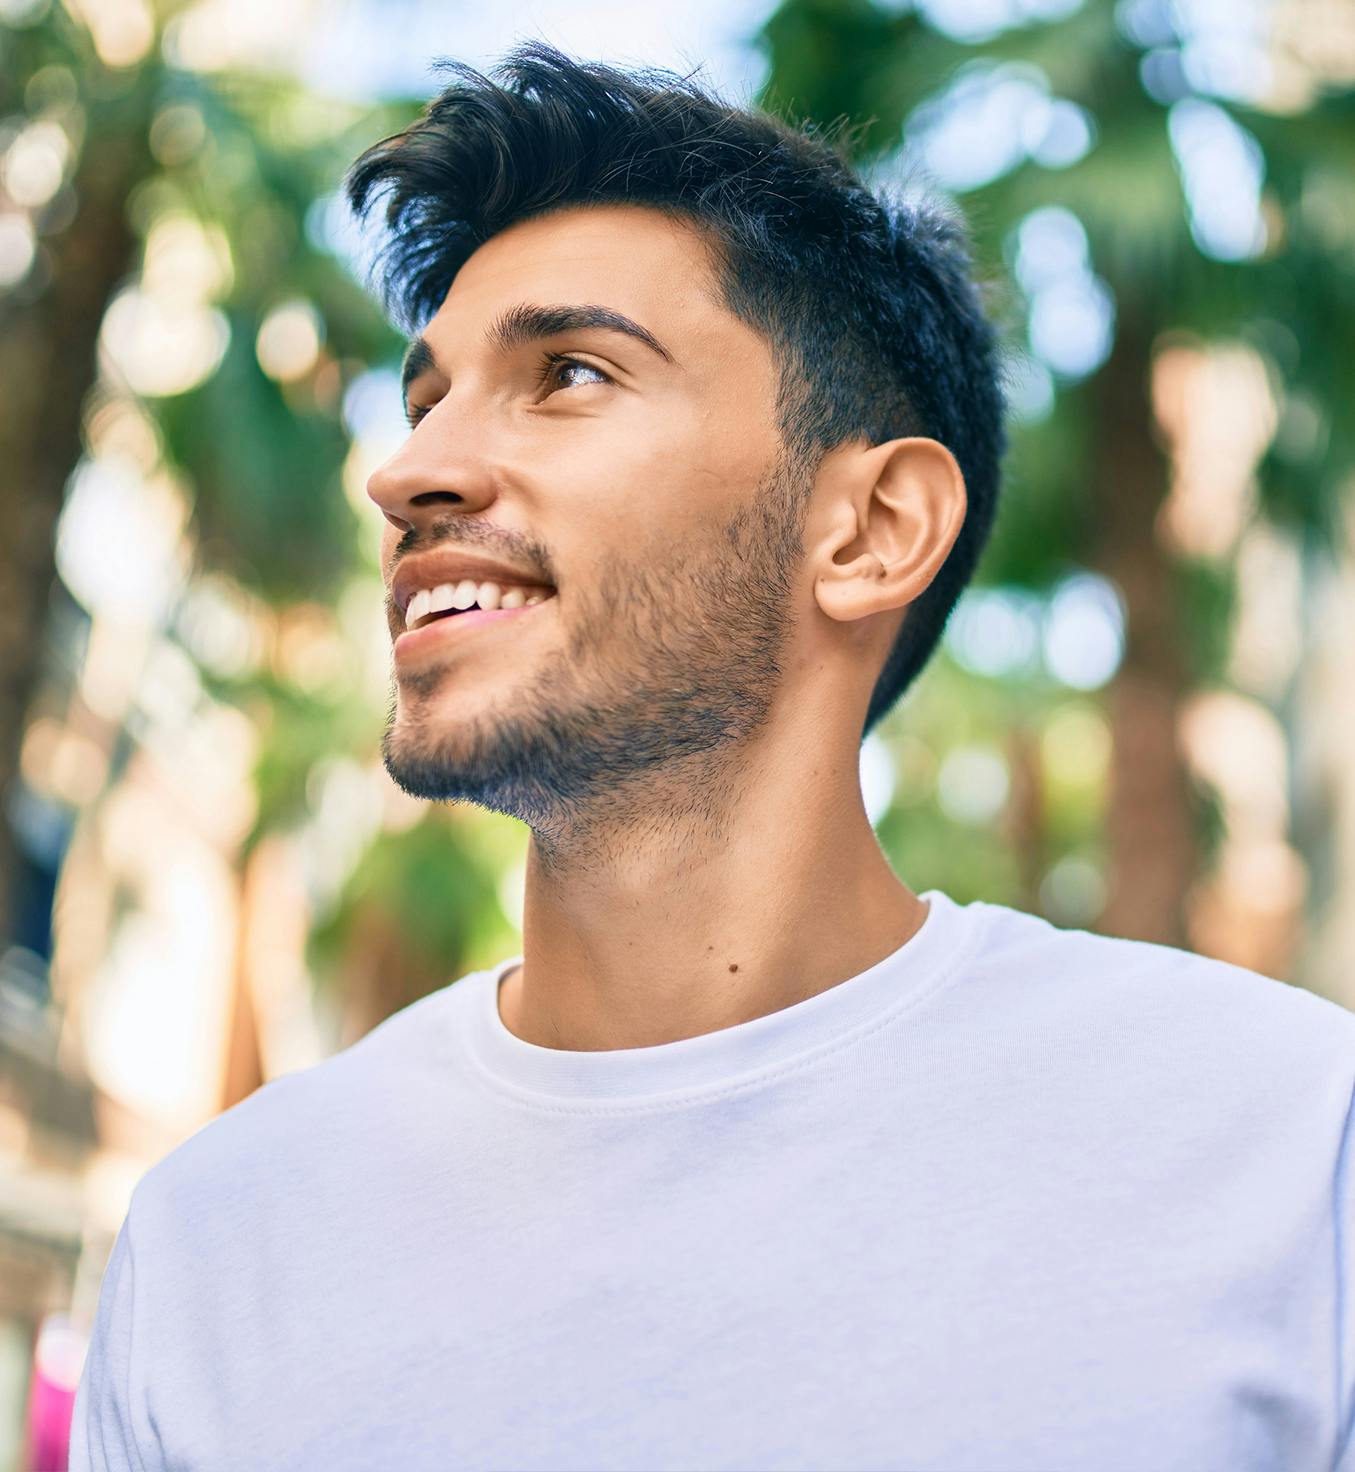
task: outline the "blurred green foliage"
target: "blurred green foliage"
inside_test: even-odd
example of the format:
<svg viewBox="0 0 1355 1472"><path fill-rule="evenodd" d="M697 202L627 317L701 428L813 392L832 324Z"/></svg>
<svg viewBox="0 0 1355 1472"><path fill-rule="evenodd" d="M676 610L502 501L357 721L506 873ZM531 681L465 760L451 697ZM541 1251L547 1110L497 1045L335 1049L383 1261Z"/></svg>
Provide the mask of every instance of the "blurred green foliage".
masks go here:
<svg viewBox="0 0 1355 1472"><path fill-rule="evenodd" d="M1038 146L1014 147L1004 166L955 186L970 228L980 275L995 284L994 305L1015 362L1033 356L1033 294L1012 282L1022 225L1049 206L1071 212L1085 232L1089 267L1113 300L1114 334L1105 364L1086 374L1053 371L1051 405L1015 422L1002 506L978 582L1048 590L1072 564L1112 578L1125 596L1126 650L1111 709L1120 764L1146 748L1172 750L1176 715L1192 689L1224 681L1236 597L1232 557L1174 556L1153 533L1169 478L1149 399L1153 354L1160 341L1245 342L1262 355L1281 414L1280 429L1259 470L1258 513L1297 535L1308 554L1345 555L1340 509L1355 466L1355 429L1343 411L1355 307L1355 90L1310 71L1310 95L1275 112L1191 81L1191 8L1091 0L1053 19L1012 16L973 39L945 32L918 8L860 0L782 0L759 38L771 68L762 103L834 134L855 161L896 190L926 187L916 164L947 105L981 109L987 87L1022 84L1085 121L1087 147L1061 158L1041 158ZM1183 944L1181 900L1218 848L1217 804L1196 799L1197 780L1177 760L1159 772L1153 805L1193 815L1154 850L1145 846L1128 785L1113 767L1103 817L1111 902L1103 919L1112 931ZM1192 120L1257 155L1267 242L1259 251L1223 251L1202 232L1184 175L1180 140ZM912 810L882 827L890 852L909 876L949 875L957 890L1031 902L1013 878L1012 854L995 854L989 833L959 834ZM988 731L995 742L1016 721L1033 720L1012 688ZM946 700L945 686L925 679L917 701ZM1135 893L1155 897L1146 915L1128 902ZM1050 836L1027 832L1018 842L1047 848Z"/></svg>
<svg viewBox="0 0 1355 1472"><path fill-rule="evenodd" d="M1213 96L1262 152L1268 244L1259 254L1225 262L1201 250L1171 139L1171 104L1144 86L1148 53L1179 51L1182 37L1134 38L1125 6L1092 0L1059 19L1008 26L976 42L950 36L914 6L859 0L783 0L755 39L770 63L763 104L828 131L876 183L916 183L911 157L953 87L1015 76L1076 107L1091 128L1088 148L1055 165L1029 154L959 194L1013 360L1030 357L1030 298L1013 279L1022 223L1049 205L1071 211L1085 228L1090 268L1115 302L1110 358L1088 374L1052 374L1050 403L1015 423L1005 497L979 582L1049 594L1070 572L1091 567L1125 589L1128 674L1164 692L1169 714L1195 688L1224 680L1235 593L1230 558L1172 558L1148 533L1166 492L1165 458L1147 396L1154 345L1165 338L1245 341L1263 356L1282 416L1259 473L1258 514L1336 549L1341 491L1355 465L1355 429L1343 411L1355 297L1355 134L1350 87L1317 87L1308 103L1283 115ZM197 577L216 576L273 612L279 629L296 609L326 610L332 634L353 637L338 608L349 585L365 585L379 620L374 537L355 514L353 429L343 411L348 392L371 368L394 366L402 344L336 246L332 200L355 154L417 114L417 100L361 105L318 95L285 73L197 72L167 60L158 40L133 61L111 66L69 9L54 3L0 32L0 122L13 130L54 117L77 154L58 210L34 212L40 250L31 277L0 297L0 325L55 290L81 256L58 248L91 228L84 169L100 147L114 151L126 182L127 254L107 297L147 280L158 226L181 217L224 259L202 308L219 314L227 345L210 373L176 390L153 392L113 385L152 420L162 456L190 497ZM1097 919L1095 885L1078 900L1047 880L1062 861L1131 888L1164 866L1181 892L1218 849L1220 805L1182 772L1165 774L1159 801L1188 803L1190 838L1168 854L1137 851L1116 821L1114 752L1133 748L1135 707L1062 685L1035 663L978 675L946 649L880 731L897 783L877 830L894 863L913 886L1044 909L1067 923ZM310 960L325 985L359 952L430 986L501 951L512 937L496 888L522 854L522 832L505 820L437 813L408 827L378 829L337 892L320 900ZM338 756L372 764L382 716L349 667L306 680L271 646L236 669L214 670L182 631L176 609L169 632L200 660L206 692L245 710L258 732L257 816L245 845L313 823L315 770ZM296 375L266 372L258 350L261 328L288 302L314 314L319 344ZM999 763L1010 789L989 813L961 816L945 799L944 764L957 750ZM38 487L52 518L84 448L76 419L54 446L55 480ZM65 344L94 385L98 318L83 339ZM1082 742L1079 775L1059 770L1068 731ZM46 618L46 587L28 610L33 623Z"/></svg>

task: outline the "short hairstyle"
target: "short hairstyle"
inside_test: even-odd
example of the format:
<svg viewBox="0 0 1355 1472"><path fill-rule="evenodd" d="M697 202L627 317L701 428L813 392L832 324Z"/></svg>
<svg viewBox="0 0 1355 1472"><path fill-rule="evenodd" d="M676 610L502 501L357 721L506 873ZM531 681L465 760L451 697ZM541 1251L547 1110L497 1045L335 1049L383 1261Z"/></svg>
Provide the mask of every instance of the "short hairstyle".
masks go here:
<svg viewBox="0 0 1355 1472"><path fill-rule="evenodd" d="M935 438L954 454L966 482L967 512L961 531L937 577L909 608L872 692L862 734L869 733L926 664L979 557L994 519L1005 439L995 339L973 281L963 230L948 209L886 200L867 187L828 135L729 104L674 72L580 62L539 41L515 47L489 77L462 63L441 63L454 78L413 125L364 151L348 174L348 199L360 217L383 201L386 232L380 279L389 311L414 331L436 312L460 267L480 245L518 221L571 206L634 203L692 222L710 242L724 303L767 341L779 368L778 422L787 452L813 465L833 447L863 438L872 445L912 434Z"/></svg>

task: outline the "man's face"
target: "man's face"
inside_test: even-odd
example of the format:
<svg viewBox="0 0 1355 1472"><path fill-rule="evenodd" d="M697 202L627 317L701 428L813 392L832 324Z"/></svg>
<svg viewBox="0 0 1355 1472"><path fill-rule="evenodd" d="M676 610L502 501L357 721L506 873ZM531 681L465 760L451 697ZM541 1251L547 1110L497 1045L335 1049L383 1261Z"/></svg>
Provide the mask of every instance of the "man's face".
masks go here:
<svg viewBox="0 0 1355 1472"><path fill-rule="evenodd" d="M369 493L387 518L382 545L394 655L394 702L383 748L392 778L417 797L467 799L542 827L605 796L635 803L658 766L738 742L765 720L782 675L778 664L793 618L792 580L799 558L803 490L784 465L775 409L777 374L768 345L720 303L708 249L692 230L651 210L621 206L566 211L526 221L488 241L466 262L411 358L408 403L417 425L401 449L371 477ZM415 588L494 578L488 563L504 568L500 582L554 589L546 600L497 615L451 614L410 635L399 603ZM541 310L606 309L644 330L649 343L614 325L567 326L539 319Z"/></svg>

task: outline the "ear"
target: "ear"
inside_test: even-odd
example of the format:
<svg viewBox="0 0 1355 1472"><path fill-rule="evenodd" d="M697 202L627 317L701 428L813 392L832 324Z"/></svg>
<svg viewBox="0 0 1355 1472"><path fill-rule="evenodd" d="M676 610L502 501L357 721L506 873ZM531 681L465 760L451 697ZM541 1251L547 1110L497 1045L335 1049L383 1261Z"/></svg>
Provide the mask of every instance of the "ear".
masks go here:
<svg viewBox="0 0 1355 1472"><path fill-rule="evenodd" d="M834 466L828 484L823 486L825 512L813 547L815 599L824 613L837 621L854 621L873 613L902 608L916 600L937 575L959 534L968 507L963 477L953 454L933 438L906 438L851 452Z"/></svg>

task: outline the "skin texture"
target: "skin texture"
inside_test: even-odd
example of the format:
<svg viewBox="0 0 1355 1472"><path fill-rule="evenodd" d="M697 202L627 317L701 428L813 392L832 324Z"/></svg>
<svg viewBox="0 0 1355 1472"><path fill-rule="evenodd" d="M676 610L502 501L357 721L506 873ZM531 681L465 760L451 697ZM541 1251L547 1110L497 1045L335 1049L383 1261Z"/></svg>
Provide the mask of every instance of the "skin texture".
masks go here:
<svg viewBox="0 0 1355 1472"><path fill-rule="evenodd" d="M434 358L408 385L418 426L367 487L384 516L382 562L388 586L403 557L447 545L492 556L556 586L557 596L528 615L450 634L434 651L395 665L393 707L382 750L392 778L419 797L469 800L522 818L530 827L521 964L500 985L500 1016L514 1035L543 1047L589 1051L657 1045L725 1028L785 1008L852 977L896 950L921 926L927 908L891 870L864 812L858 777L859 738L873 683L906 610L936 575L960 530L966 507L963 479L950 452L928 438L840 445L809 470L788 463L776 422L777 370L769 343L720 304L710 249L698 231L648 208L624 205L564 210L522 222L488 241L465 264L423 336ZM503 311L525 303L605 305L644 326L669 352L672 362L622 332L578 329L502 350L484 336ZM544 384L536 377L544 351L571 355ZM388 599L392 639L404 624Z"/></svg>

